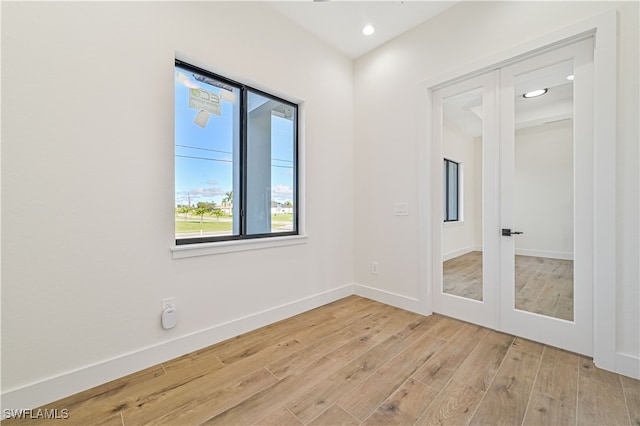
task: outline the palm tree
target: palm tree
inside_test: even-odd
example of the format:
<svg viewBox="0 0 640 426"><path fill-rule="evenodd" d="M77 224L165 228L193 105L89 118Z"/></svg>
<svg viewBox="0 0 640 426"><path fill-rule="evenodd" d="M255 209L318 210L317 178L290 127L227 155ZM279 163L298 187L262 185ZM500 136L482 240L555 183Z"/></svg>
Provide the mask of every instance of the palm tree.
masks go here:
<svg viewBox="0 0 640 426"><path fill-rule="evenodd" d="M222 206L226 207L224 210L226 211L228 215L232 215L231 209L233 202L233 191L227 191L226 193L225 191L225 196L222 200Z"/></svg>
<svg viewBox="0 0 640 426"><path fill-rule="evenodd" d="M233 191L229 191L225 193L225 197L222 201L223 205L231 205L233 201Z"/></svg>

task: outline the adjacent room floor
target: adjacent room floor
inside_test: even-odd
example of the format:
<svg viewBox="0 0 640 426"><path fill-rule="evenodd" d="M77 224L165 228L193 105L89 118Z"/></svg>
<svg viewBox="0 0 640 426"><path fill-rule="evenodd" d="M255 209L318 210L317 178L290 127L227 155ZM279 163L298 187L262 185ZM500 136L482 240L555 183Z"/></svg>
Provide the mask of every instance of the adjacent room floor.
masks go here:
<svg viewBox="0 0 640 426"><path fill-rule="evenodd" d="M515 305L518 309L571 321L573 320L573 261L567 260L517 255L515 259ZM451 294L479 301L483 298L482 263L482 252L474 251L443 262L443 278L444 292Z"/></svg>
<svg viewBox="0 0 640 426"><path fill-rule="evenodd" d="M356 296L350 297L262 328L48 405L48 409L68 409L69 418L59 424L105 425L175 424L354 425L473 424L640 425L640 381L598 369L589 358L438 315L426 317ZM29 423L13 419L2 423L9 425Z"/></svg>

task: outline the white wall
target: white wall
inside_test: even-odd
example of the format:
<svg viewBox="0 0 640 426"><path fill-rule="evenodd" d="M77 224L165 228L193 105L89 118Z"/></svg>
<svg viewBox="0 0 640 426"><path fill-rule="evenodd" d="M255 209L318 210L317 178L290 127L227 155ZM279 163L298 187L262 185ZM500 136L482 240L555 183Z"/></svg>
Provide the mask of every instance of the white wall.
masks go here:
<svg viewBox="0 0 640 426"><path fill-rule="evenodd" d="M481 227L481 223L477 221L478 216L477 211L481 210L482 205L481 199L477 199L477 182L482 180L476 159L476 138L466 135L451 123L444 121L443 128L443 154L444 158L460 163L463 170L462 188L463 192L463 220L458 222L443 223L442 248L443 260L447 260L478 249L482 245L476 242L477 228Z"/></svg>
<svg viewBox="0 0 640 426"><path fill-rule="evenodd" d="M74 2L54 3L2 2L2 408L23 408L40 404L207 345L228 336L319 305L350 293L353 279L353 63L261 3L233 2ZM307 243L302 245L173 260L170 249L174 240L173 135L173 70L175 53L215 72L304 103L306 212ZM160 326L160 301L175 296L179 319L177 328L165 332Z"/></svg>
<svg viewBox="0 0 640 426"><path fill-rule="evenodd" d="M515 136L514 216L514 230L525 232L515 239L516 254L566 259L573 259L573 132L573 121L563 121L517 130Z"/></svg>
<svg viewBox="0 0 640 426"><path fill-rule="evenodd" d="M384 297L401 297L409 300L415 306L425 305L419 286L420 267L428 260L419 258L418 188L419 184L419 125L421 118L417 116L417 90L422 82L442 77L449 72L509 50L612 8L619 10L618 41L618 114L616 150L617 154L617 215L616 219L618 252L617 281L617 351L636 357L640 356L640 322L638 222L639 177L638 84L638 21L639 11L637 2L463 2L357 60L355 66L355 278L357 283L370 288L369 292ZM393 219L390 199L382 194L390 194L408 202L410 215L399 220ZM371 275L369 266L372 259L379 261L379 275ZM396 105L398 108L379 108L380 105Z"/></svg>

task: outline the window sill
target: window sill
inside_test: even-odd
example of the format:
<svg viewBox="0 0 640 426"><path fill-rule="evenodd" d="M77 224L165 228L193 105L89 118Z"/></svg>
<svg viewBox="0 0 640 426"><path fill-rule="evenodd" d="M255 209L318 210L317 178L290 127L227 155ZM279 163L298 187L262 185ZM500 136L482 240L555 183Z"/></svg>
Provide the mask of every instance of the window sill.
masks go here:
<svg viewBox="0 0 640 426"><path fill-rule="evenodd" d="M307 235L296 235L294 236L273 237L258 239L225 241L209 243L179 245L171 246L172 256L175 259L220 254L277 247L304 244L307 242Z"/></svg>
<svg viewBox="0 0 640 426"><path fill-rule="evenodd" d="M445 227L449 227L460 226L464 225L464 220L460 220L462 221L457 221L443 222L444 226Z"/></svg>

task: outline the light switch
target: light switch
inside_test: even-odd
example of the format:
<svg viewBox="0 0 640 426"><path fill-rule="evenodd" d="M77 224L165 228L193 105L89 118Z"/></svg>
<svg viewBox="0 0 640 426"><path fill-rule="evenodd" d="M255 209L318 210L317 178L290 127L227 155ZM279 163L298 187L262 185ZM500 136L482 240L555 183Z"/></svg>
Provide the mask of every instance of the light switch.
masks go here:
<svg viewBox="0 0 640 426"><path fill-rule="evenodd" d="M400 202L402 203L397 203L395 204L394 215L399 216L408 216L408 203L404 202Z"/></svg>

